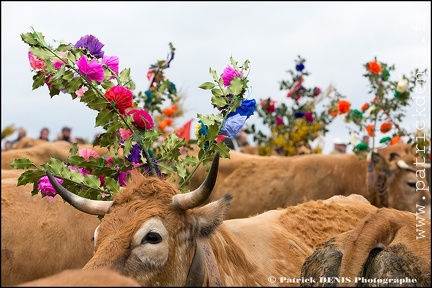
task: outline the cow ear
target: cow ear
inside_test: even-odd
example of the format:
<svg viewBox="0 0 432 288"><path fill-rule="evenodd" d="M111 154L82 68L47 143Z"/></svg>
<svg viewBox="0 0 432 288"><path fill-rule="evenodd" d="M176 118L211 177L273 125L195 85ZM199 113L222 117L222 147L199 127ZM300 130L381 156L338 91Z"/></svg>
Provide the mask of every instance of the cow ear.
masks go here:
<svg viewBox="0 0 432 288"><path fill-rule="evenodd" d="M215 229L218 225L222 224L223 221L228 209L231 202L232 197L229 193L222 198L216 201L210 203L202 207L196 208L191 211L191 216L195 218L198 225L198 230L202 236L207 236L211 234Z"/></svg>
<svg viewBox="0 0 432 288"><path fill-rule="evenodd" d="M372 152L371 157L371 161L372 161L374 165L380 165L382 167L388 166L384 158L380 154L376 152Z"/></svg>

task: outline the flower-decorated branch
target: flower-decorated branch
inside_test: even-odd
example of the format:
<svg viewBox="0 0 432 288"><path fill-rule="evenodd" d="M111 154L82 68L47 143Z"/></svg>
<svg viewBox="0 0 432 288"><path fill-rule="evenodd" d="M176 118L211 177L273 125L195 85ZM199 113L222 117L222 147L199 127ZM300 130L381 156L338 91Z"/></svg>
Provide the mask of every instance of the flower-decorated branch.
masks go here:
<svg viewBox="0 0 432 288"><path fill-rule="evenodd" d="M33 183L32 195L41 193L43 197L53 198L55 192L47 179L46 170L50 171L67 189L85 198L103 200L112 200L115 193L119 193L120 187L125 185L132 170L151 176L169 180L175 182L183 192L187 192L187 186L192 175L199 165L209 166L216 151L220 152L221 157L229 157L229 149L225 143L216 141L220 133L233 133L240 128L255 109L249 108L245 113L244 108L255 100L244 100L248 80L244 74L248 68L248 61L241 67L231 58L232 70L236 71L233 75L225 71L219 78L215 70L209 69L215 83L207 82L199 86L204 89L211 89L213 96L211 102L219 110L219 114L205 115L198 114L199 122L197 141L200 150L197 158L189 155L181 157L181 149L188 146L184 139L177 137L176 133L165 134L155 126L153 114L157 112L168 114L174 111L164 111L161 107L167 100L174 101L178 100L174 84L164 77L163 70L168 68L174 56L174 48L170 42L171 51L167 59L152 65L148 74L150 82L148 93L134 95L135 84L130 77L130 68L119 70L119 58L115 56L107 56L103 50L104 45L94 35L86 35L73 44L59 41L57 48L47 44L42 34L33 30L29 33L21 34L21 39L30 46L28 56L33 73L33 90L46 85L51 97L62 94L70 94L73 100L77 98L89 108L98 111L94 127L101 127L105 130L96 139L94 145L107 148L108 154L101 158L94 150L86 148L79 149L76 143L72 145L69 158L64 162L52 157L49 162L39 166L24 158L15 159L10 165L15 168L25 170L18 179L18 186Z"/></svg>
<svg viewBox="0 0 432 288"><path fill-rule="evenodd" d="M324 135L328 132L327 127L333 120L333 113L337 109L336 105L340 99L345 98L336 89L330 86L328 90L323 93L319 87L305 88L305 78L310 74L305 69L305 60L299 55L295 62L295 70L286 71L292 76L292 80L282 80L280 84L280 90L288 90L286 97L291 100L287 104L283 102L278 103L270 98L262 99L257 109L258 114L265 126L269 127L270 133L268 134L256 129L255 124L244 131L254 135L254 140L259 144L259 154L264 155L270 155L274 153L284 156L290 156L300 154L305 150L310 150L311 153L321 153L322 147L311 149L310 144L317 138ZM320 112L317 106L324 100L328 101Z"/></svg>
<svg viewBox="0 0 432 288"><path fill-rule="evenodd" d="M374 139L378 131L388 136L381 138L379 142L382 144L394 144L402 141L401 137L405 136L409 137L408 143L416 144L421 139L416 137L417 131L408 131L402 127L403 120L406 115L406 109L410 104L411 94L416 86L426 84L422 76L422 81L418 81L418 75L425 75L426 71L421 71L417 68L410 72L410 76L402 75L402 78L397 81L391 81L391 72L395 70L395 65L389 65L383 62L379 62L376 57L373 60L363 65L366 71L363 76L367 78L369 82L370 89L368 93L373 95L373 100L364 103L360 109L352 109L348 106L345 116L345 121L349 123L354 123L357 129L350 129L351 139L351 144L354 145L354 153L360 154L374 148L375 141L372 141L372 148L367 143L360 141L358 137L360 133L365 133ZM422 146L429 147L428 140Z"/></svg>

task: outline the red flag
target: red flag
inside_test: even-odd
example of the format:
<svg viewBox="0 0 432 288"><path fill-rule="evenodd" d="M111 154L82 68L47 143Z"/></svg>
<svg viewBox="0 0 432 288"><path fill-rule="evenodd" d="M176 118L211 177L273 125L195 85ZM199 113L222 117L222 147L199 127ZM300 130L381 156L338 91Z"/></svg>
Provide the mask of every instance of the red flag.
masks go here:
<svg viewBox="0 0 432 288"><path fill-rule="evenodd" d="M194 119L195 118L193 118L188 121L182 126L176 129L175 132L178 138L184 138L186 142L190 140L190 132L191 124Z"/></svg>

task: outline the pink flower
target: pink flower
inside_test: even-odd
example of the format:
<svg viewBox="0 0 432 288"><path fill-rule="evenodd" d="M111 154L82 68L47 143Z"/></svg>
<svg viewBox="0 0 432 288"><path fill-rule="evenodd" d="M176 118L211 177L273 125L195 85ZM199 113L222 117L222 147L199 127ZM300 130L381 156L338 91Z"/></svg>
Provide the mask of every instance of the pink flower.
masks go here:
<svg viewBox="0 0 432 288"><path fill-rule="evenodd" d="M230 66L227 66L224 70L222 76L223 83L226 87L230 85L231 81L237 76L238 77L243 77L243 75L239 72Z"/></svg>
<svg viewBox="0 0 432 288"><path fill-rule="evenodd" d="M128 129L126 129L120 128L119 130L120 136L122 140L126 140L130 138L132 136L132 132Z"/></svg>
<svg viewBox="0 0 432 288"><path fill-rule="evenodd" d="M78 171L79 172L84 176L91 174L91 171L87 170L83 168L79 168L77 169L76 167L69 165L68 168L72 170Z"/></svg>
<svg viewBox="0 0 432 288"><path fill-rule="evenodd" d="M62 60L68 61L67 60L67 51L63 51L65 52L59 52L59 53L61 57L61 59L56 59L52 60L52 62L54 66L55 69L57 70L63 66L64 62Z"/></svg>
<svg viewBox="0 0 432 288"><path fill-rule="evenodd" d="M313 112L307 111L309 112L306 112L304 116L307 122L312 122L314 121L314 117L312 113Z"/></svg>
<svg viewBox="0 0 432 288"><path fill-rule="evenodd" d="M38 190L42 192L43 194L48 195L54 196L58 193L56 191L50 182L48 177L46 176L44 176L39 179L38 188ZM62 184L63 182L63 180L58 178L55 178L58 183ZM53 199L47 199L50 200L55 200Z"/></svg>
<svg viewBox="0 0 432 288"><path fill-rule="evenodd" d="M132 109L134 110L130 110L127 114L130 115L132 114L135 125L142 129L150 130L154 125L153 119L152 118L148 112L142 109Z"/></svg>
<svg viewBox="0 0 432 288"><path fill-rule="evenodd" d="M276 125L279 126L283 124L283 120L280 116L276 116L275 121L276 119Z"/></svg>
<svg viewBox="0 0 432 288"><path fill-rule="evenodd" d="M96 80L94 81L103 82L104 78L104 71L102 66L96 59L92 59L89 63L87 58L84 54L76 63L81 73L91 81Z"/></svg>
<svg viewBox="0 0 432 288"><path fill-rule="evenodd" d="M81 88L75 91L75 93L77 96L78 97L82 97L87 90L88 92L88 87L84 86L81 87Z"/></svg>
<svg viewBox="0 0 432 288"><path fill-rule="evenodd" d="M78 155L84 158L88 161L89 161L90 157L98 158L100 157L98 153L95 151L89 148L83 148L78 151Z"/></svg>
<svg viewBox="0 0 432 288"><path fill-rule="evenodd" d="M119 58L116 56L103 56L102 61L102 63L109 67L110 69L114 71L117 76L119 72ZM113 76L112 76L111 79L115 77Z"/></svg>
<svg viewBox="0 0 432 288"><path fill-rule="evenodd" d="M28 54L28 56L31 68L36 71L37 71L41 70L46 71L46 69L44 65L44 60L39 59L29 51Z"/></svg>

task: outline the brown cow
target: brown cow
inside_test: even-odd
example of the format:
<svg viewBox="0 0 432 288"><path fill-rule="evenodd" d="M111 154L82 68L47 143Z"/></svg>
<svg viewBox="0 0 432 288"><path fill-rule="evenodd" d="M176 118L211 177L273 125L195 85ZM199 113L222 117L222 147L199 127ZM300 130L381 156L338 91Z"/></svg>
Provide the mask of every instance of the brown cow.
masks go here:
<svg viewBox="0 0 432 288"><path fill-rule="evenodd" d="M98 201L82 198L66 189L57 183L49 171L47 173L53 186L64 199L83 212L105 215L95 232L95 254L83 269L113 268L124 275L133 277L143 286L278 286L282 285L293 286L298 284L276 282L272 276L299 277L304 260L321 244L330 238L351 230L365 217L379 209L364 201L340 200L341 196L325 201L312 201L283 209L268 211L254 217L222 221L232 197L228 195L199 208L208 198L216 181L218 158L216 158L204 183L194 191L182 195L172 183L157 178L134 175L123 192L116 195L114 201Z"/></svg>
<svg viewBox="0 0 432 288"><path fill-rule="evenodd" d="M51 286L58 287L141 287L137 281L130 277L124 276L112 269L103 268L101 269L90 270L74 269L68 269L54 275L45 277L35 280L26 282L16 286L17 287L47 287Z"/></svg>
<svg viewBox="0 0 432 288"><path fill-rule="evenodd" d="M87 215L81 213L63 201L61 197L57 196L55 201L51 202L39 195L31 196L32 184L17 187L17 178L2 179L1 190L1 286L15 285L59 272L65 269L74 268L82 268L87 261L92 257L94 245L92 239L94 230L101 221L95 216Z"/></svg>
<svg viewBox="0 0 432 288"><path fill-rule="evenodd" d="M14 149L1 152L1 169L14 169L10 165L15 159L22 158L26 158L38 165L40 165L49 162L51 157L55 158L61 161L66 161L67 157L71 155L69 152L72 146L72 144L66 141L62 141L48 142L44 141L44 143L31 147L19 149ZM78 149L85 148L89 148L97 152L99 156L103 157L112 154L108 149L104 147L94 146L91 144L78 144ZM120 148L119 153L120 157L122 153Z"/></svg>
<svg viewBox="0 0 432 288"><path fill-rule="evenodd" d="M390 209L380 209L366 216L356 228L331 238L315 250L313 254L306 259L302 268L301 277L305 279L314 279L314 282L301 286L313 287L334 285L347 286L370 286L431 287L431 279L430 220L425 218L418 214L413 214L403 211L397 211Z"/></svg>
<svg viewBox="0 0 432 288"><path fill-rule="evenodd" d="M416 159L409 144L402 144L384 148L373 154L372 161L358 159L354 154L333 155L313 154L288 157L251 155L230 151L231 158L221 159L218 178L215 188L209 200L212 201L221 197L226 193L230 193L234 196L233 201L233 206L226 215L227 219L246 217L272 209L294 205L310 200L327 199L334 195L340 195L361 194L377 207L391 207L401 210L416 212L416 205L421 205L425 207L425 212L430 219L430 193L425 175L425 168L414 165ZM205 169L200 166L191 179L190 189L195 189L203 180L205 176ZM417 189L425 186L423 190Z"/></svg>

